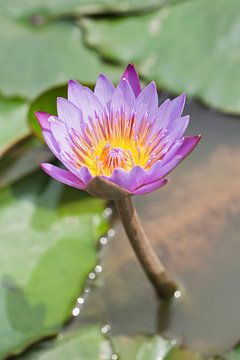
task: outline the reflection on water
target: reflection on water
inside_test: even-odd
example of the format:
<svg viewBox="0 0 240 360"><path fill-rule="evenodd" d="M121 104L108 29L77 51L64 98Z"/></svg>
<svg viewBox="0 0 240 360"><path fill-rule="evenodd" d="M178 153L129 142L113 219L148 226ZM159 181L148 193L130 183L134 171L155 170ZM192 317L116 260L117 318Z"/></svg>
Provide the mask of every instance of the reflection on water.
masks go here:
<svg viewBox="0 0 240 360"><path fill-rule="evenodd" d="M193 154L170 175L171 181L165 188L145 196L136 198L136 205L147 233L156 251L171 273L179 282L183 289L182 296L170 305L158 304L154 294L129 245L121 225L117 220L114 225L115 233L114 239L105 247L103 268L104 286L93 291L86 306L86 315L110 324L112 333L132 334L160 332L206 354L218 353L231 347L240 339L240 314L239 310L240 294L240 122L238 118L227 117L203 108L192 101L188 106L187 113L190 113L192 120L189 130L190 134L202 133L203 139Z"/></svg>

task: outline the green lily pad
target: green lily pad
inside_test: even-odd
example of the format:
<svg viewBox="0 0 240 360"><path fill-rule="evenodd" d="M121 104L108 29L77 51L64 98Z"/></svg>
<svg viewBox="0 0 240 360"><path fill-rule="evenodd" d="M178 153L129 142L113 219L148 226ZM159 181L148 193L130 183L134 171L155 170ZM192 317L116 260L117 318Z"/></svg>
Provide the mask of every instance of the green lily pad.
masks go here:
<svg viewBox="0 0 240 360"><path fill-rule="evenodd" d="M240 114L240 60L239 53L240 49L239 32L240 7L238 0L196 0L179 3L173 6L167 6L160 10L140 17L92 20L85 20L81 23L85 30L87 43L97 49L105 58L125 63L131 60L135 62L142 76L149 80L154 79L159 87L166 89L174 93L186 92L190 95L196 96L209 105L222 111L234 114Z"/></svg>
<svg viewBox="0 0 240 360"><path fill-rule="evenodd" d="M0 97L0 154L0 158L2 157L3 153L17 141L26 136L29 132L27 121L27 117L28 105L24 100L16 99L5 99L2 97Z"/></svg>
<svg viewBox="0 0 240 360"><path fill-rule="evenodd" d="M42 92L49 88L65 82L72 78L80 80L84 82L95 82L97 77L100 72L107 72L113 78L120 75L118 68L110 65L104 65L99 59L94 52L83 45L81 30L69 21L58 21L37 26L28 21L17 21L1 14L0 19L0 40L1 46L0 69L0 90L4 96L20 96L29 99L33 99Z"/></svg>
<svg viewBox="0 0 240 360"><path fill-rule="evenodd" d="M46 162L50 161L53 157L52 153L48 150L47 146L41 144L39 140L30 136L25 139L19 142L13 146L10 150L5 153L3 158L0 161L0 188L4 187L13 183L25 176L33 172L39 168L41 162Z"/></svg>
<svg viewBox="0 0 240 360"><path fill-rule="evenodd" d="M50 1L46 0L20 0L0 0L0 8L8 15L12 17L19 17L21 18L36 15L45 17L69 15L75 16L79 16L91 14L112 13L125 13L131 11L144 11L153 8L158 8L170 0L146 0L143 2L136 0L103 0L99 1L95 0L54 0ZM171 0L171 2L180 1L184 1L182 0Z"/></svg>
<svg viewBox="0 0 240 360"><path fill-rule="evenodd" d="M0 261L1 265L0 274L0 316L1 320L0 333L0 359L4 358L9 354L17 354L32 343L44 337L57 333L63 324L70 316L77 297L83 288L87 276L96 263L97 257L96 247L98 238L106 229L107 225L101 214L103 210L103 202L89 196L84 193L65 186L51 179L42 172L37 173L20 181L12 187L7 187L0 191Z"/></svg>
<svg viewBox="0 0 240 360"><path fill-rule="evenodd" d="M59 335L57 339L45 342L35 347L36 348L24 355L19 357L19 360L89 360L95 360L99 359L104 360L110 360L112 353L111 348L108 341L104 339L103 335L101 334L100 327L95 325L95 326L84 327L80 330L70 331Z"/></svg>

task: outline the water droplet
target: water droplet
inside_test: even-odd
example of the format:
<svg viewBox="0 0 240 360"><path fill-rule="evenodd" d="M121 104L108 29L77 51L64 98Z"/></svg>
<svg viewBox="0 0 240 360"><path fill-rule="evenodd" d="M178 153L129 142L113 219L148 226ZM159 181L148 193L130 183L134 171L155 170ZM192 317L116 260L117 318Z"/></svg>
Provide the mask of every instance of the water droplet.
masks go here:
<svg viewBox="0 0 240 360"><path fill-rule="evenodd" d="M84 298L80 297L77 299L77 301L79 304L83 304L84 302Z"/></svg>
<svg viewBox="0 0 240 360"><path fill-rule="evenodd" d="M177 343L176 339L173 339L170 341L171 345L176 345Z"/></svg>
<svg viewBox="0 0 240 360"><path fill-rule="evenodd" d="M89 293L90 292L90 288L88 287L87 286L84 290L85 293Z"/></svg>
<svg viewBox="0 0 240 360"><path fill-rule="evenodd" d="M76 307L76 308L73 309L72 314L72 315L76 317L77 316L79 315L80 311L80 309Z"/></svg>
<svg viewBox="0 0 240 360"><path fill-rule="evenodd" d="M106 245L107 243L107 238L105 237L101 237L100 240L101 245Z"/></svg>
<svg viewBox="0 0 240 360"><path fill-rule="evenodd" d="M110 208L106 208L104 211L103 216L106 217L106 218L111 216L112 214L112 209Z"/></svg>
<svg viewBox="0 0 240 360"><path fill-rule="evenodd" d="M90 272L88 276L90 280L94 280L96 278L96 274L92 272L91 273Z"/></svg>
<svg viewBox="0 0 240 360"><path fill-rule="evenodd" d="M175 290L174 297L176 298L180 298L181 297L181 293L178 289L176 292Z"/></svg>
<svg viewBox="0 0 240 360"><path fill-rule="evenodd" d="M113 229L109 229L108 234L109 237L113 237L115 234L115 230Z"/></svg>
<svg viewBox="0 0 240 360"><path fill-rule="evenodd" d="M102 266L101 265L97 265L95 268L95 272L97 273L101 273L102 271Z"/></svg>
<svg viewBox="0 0 240 360"><path fill-rule="evenodd" d="M110 325L107 324L101 328L101 332L104 334L107 334L110 330L111 326L110 328Z"/></svg>
<svg viewBox="0 0 240 360"><path fill-rule="evenodd" d="M118 355L117 354L113 354L111 359L114 360L118 360Z"/></svg>

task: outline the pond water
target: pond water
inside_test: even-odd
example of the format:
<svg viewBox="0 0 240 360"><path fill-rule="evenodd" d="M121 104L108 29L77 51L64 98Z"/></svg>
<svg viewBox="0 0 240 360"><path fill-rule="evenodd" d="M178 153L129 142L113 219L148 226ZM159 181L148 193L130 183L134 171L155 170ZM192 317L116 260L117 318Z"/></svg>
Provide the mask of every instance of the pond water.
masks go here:
<svg viewBox="0 0 240 360"><path fill-rule="evenodd" d="M103 272L100 278L101 286L96 286L90 294L82 313L77 322L97 320L110 325L112 334L160 333L204 354L216 354L229 349L239 341L240 337L240 215L240 118L223 115L205 108L194 101L190 101L185 112L191 114L191 123L188 130L189 134L202 134L203 138L196 150L170 175L171 181L164 189L134 199L145 230L157 253L173 277L178 280L183 289L182 296L169 305L159 304L153 291L135 257L117 217L113 218L114 237L103 250Z"/></svg>

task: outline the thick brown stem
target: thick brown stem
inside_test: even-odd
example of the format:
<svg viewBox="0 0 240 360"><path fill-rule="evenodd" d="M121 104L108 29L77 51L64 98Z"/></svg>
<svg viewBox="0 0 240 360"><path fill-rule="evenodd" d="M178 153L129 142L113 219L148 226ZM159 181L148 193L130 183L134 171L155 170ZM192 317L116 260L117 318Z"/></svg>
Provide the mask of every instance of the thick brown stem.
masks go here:
<svg viewBox="0 0 240 360"><path fill-rule="evenodd" d="M135 208L130 197L125 198L120 200L115 201L117 208L127 235L132 246L145 272L155 289L158 295L161 299L168 300L172 298L177 288L176 284L169 278L164 267L156 255L151 245L148 240L144 231L141 224Z"/></svg>

